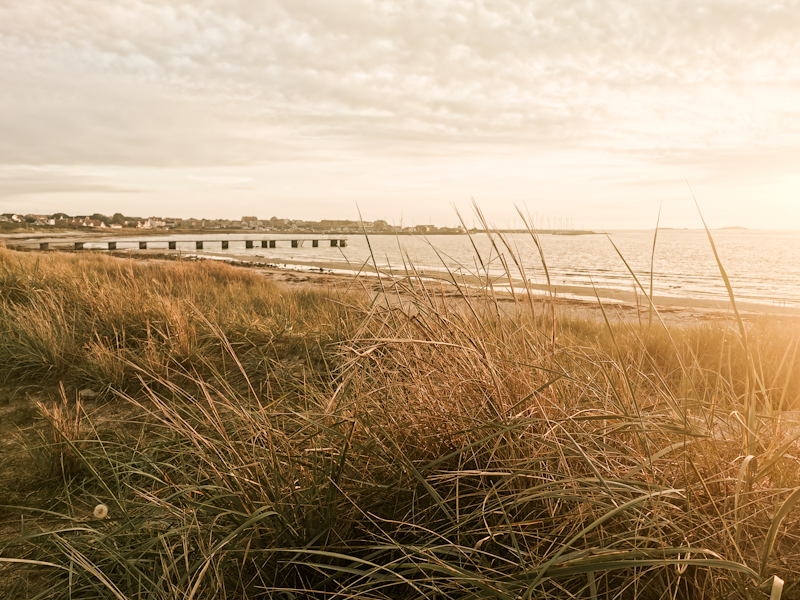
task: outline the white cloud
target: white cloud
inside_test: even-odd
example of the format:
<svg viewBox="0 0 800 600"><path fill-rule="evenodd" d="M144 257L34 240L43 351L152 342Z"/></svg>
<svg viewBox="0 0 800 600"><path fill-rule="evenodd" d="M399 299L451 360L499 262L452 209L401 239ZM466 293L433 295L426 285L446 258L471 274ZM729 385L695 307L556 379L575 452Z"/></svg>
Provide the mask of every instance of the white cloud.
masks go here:
<svg viewBox="0 0 800 600"><path fill-rule="evenodd" d="M190 180L216 185L225 186L245 183L252 181L252 177L243 177L224 175L202 175L198 176L189 176Z"/></svg>
<svg viewBox="0 0 800 600"><path fill-rule="evenodd" d="M85 173L79 169L36 167L0 167L0 198L42 194L87 193L115 194L126 193L133 193L141 191L133 188L123 187L108 181L109 178L102 174Z"/></svg>
<svg viewBox="0 0 800 600"><path fill-rule="evenodd" d="M157 168L251 166L291 162L368 161L378 156L439 160L445 157L532 156L579 152L629 157L631 169L643 160L658 167L691 164L712 172L748 156L755 172L771 168L759 155L796 156L800 145L800 60L800 2L793 0L765 4L742 0L675 0L655 3L614 0L484 0L341 0L327 3L316 0L223 1L139 0L101 4L86 0L5 0L0 13L0 165L125 165ZM401 168L383 180L401 177Z"/></svg>

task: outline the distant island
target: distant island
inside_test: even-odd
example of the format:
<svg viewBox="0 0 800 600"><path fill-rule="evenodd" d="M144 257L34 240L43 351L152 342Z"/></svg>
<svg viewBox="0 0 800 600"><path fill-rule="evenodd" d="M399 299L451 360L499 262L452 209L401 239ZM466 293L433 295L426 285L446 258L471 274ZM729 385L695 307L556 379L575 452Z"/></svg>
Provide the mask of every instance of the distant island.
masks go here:
<svg viewBox="0 0 800 600"><path fill-rule="evenodd" d="M740 226L730 226L726 227L710 228L712 230L717 230L715 231L724 230L749 230L751 229L746 227ZM695 229L686 228L660 227L659 226L659 230L666 231L664 230L683 231L698 230L698 231L703 229L699 228L693 228Z"/></svg>

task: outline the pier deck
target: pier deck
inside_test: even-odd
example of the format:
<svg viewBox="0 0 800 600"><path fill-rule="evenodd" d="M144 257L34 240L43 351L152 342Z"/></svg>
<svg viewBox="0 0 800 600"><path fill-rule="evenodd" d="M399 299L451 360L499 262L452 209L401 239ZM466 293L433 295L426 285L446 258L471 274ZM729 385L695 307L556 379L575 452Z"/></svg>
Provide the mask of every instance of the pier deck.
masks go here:
<svg viewBox="0 0 800 600"><path fill-rule="evenodd" d="M274 248L284 247L299 248L308 242L311 247L347 247L347 238L339 236L312 236L278 237L262 236L221 238L215 239L200 239L190 236L172 239L149 237L114 238L104 237L69 237L14 240L12 245L27 248L37 248L41 250L56 249L93 250L142 250L153 249L176 250L190 250L231 249L232 244L243 245L245 250L257 248Z"/></svg>

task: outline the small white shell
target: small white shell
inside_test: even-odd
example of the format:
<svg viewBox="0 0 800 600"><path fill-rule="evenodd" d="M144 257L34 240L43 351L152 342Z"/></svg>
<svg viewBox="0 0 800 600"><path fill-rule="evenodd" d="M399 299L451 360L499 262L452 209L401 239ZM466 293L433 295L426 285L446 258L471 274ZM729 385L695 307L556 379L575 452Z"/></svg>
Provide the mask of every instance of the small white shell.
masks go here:
<svg viewBox="0 0 800 600"><path fill-rule="evenodd" d="M108 507L104 504L98 504L94 509L93 514L96 519L105 519L108 515Z"/></svg>

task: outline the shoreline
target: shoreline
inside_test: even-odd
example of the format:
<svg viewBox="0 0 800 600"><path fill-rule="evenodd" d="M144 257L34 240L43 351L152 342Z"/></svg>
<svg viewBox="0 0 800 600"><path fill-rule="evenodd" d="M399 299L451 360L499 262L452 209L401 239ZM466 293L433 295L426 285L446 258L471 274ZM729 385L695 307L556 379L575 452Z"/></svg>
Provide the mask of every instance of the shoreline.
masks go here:
<svg viewBox="0 0 800 600"><path fill-rule="evenodd" d="M273 280L289 284L327 285L334 288L349 287L360 274L377 280L376 269L371 264L358 265L359 272L345 262L336 262L320 266L319 262L283 259L279 262L246 255L221 256L212 252L195 251L181 256L205 260L217 260L234 265L257 269ZM602 319L602 312L594 293L599 297L608 313L616 319L627 317L646 318L649 312L649 303L644 295L610 288L554 285L552 291L559 307L568 313ZM730 320L735 318L730 302L707 299L661 296L653 296L653 305L666 323L695 323L718 320ZM794 319L800 318L800 307L769 306L751 302L736 302L738 310L744 320L750 320L764 316ZM514 302L506 277L494 281L495 292L501 302ZM420 271L415 274L433 283L440 281L452 286L451 281L445 276ZM530 289L543 299L548 295L547 285L529 284ZM406 272L394 268L391 273L382 269L381 275L387 277L406 277ZM479 282L465 277L462 282L468 286L477 286ZM519 281L520 287L516 291L517 296L525 293L524 284ZM381 287L374 283L372 287L378 291Z"/></svg>

